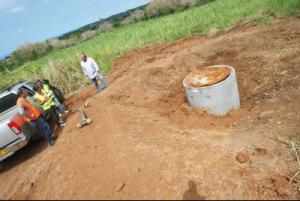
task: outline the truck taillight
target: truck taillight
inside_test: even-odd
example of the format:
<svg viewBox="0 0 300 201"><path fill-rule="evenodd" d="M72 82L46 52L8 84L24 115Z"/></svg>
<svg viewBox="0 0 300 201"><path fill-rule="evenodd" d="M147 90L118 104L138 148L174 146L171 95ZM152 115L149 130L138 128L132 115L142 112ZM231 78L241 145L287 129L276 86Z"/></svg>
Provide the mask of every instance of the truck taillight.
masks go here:
<svg viewBox="0 0 300 201"><path fill-rule="evenodd" d="M21 133L21 129L19 125L18 126L15 122L12 122L8 123L9 128L17 135L20 135Z"/></svg>

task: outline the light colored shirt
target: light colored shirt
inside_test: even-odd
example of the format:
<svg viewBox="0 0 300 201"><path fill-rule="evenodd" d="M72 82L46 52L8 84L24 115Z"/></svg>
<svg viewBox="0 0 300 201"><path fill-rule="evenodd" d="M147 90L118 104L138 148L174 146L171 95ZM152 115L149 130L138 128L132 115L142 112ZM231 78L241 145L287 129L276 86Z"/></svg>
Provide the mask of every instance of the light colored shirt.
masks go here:
<svg viewBox="0 0 300 201"><path fill-rule="evenodd" d="M33 117L31 116L29 116L25 111L24 106L21 105L18 107L18 111L21 116L29 119Z"/></svg>
<svg viewBox="0 0 300 201"><path fill-rule="evenodd" d="M101 73L99 71L99 67L97 63L96 64L95 60L89 57L88 57L86 62L82 61L81 62L81 66L84 73L86 75L90 78L88 79L93 79L97 76L97 72L99 72L99 76Z"/></svg>

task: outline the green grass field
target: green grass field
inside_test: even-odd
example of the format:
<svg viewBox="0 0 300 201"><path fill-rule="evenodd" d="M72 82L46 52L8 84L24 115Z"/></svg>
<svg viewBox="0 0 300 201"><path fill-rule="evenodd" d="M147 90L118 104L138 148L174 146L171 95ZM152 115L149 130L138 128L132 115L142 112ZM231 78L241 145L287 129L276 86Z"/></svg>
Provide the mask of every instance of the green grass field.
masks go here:
<svg viewBox="0 0 300 201"><path fill-rule="evenodd" d="M257 19L258 25L269 23L271 20L264 15L269 12L273 12L278 16L288 16L298 14L300 9L300 0L218 0L202 6L193 8L183 12L132 24L128 26L114 29L111 31L91 39L78 45L65 49L55 50L49 54L35 61L27 63L10 73L1 73L0 78L0 89L19 81L36 79L38 77L50 79L56 85L66 93L70 93L78 89L89 82L82 74L78 58L79 54L84 52L93 57L100 63L104 72L112 71L112 63L114 59L131 50L152 44L156 44L168 41L172 41L186 36L197 35L209 35L212 29L223 31L230 28L239 22Z"/></svg>

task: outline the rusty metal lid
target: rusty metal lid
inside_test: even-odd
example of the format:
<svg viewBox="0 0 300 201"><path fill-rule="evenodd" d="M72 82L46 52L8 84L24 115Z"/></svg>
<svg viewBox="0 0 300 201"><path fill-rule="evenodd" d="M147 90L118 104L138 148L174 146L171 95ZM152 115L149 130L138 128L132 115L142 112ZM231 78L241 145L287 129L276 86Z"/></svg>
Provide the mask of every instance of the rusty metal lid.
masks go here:
<svg viewBox="0 0 300 201"><path fill-rule="evenodd" d="M225 66L224 67L222 66L214 67L216 66L207 66L209 67L205 67L199 68L190 73L184 80L184 82L183 82L185 86L190 87L197 88L204 87L216 84L224 80L230 75L231 69Z"/></svg>

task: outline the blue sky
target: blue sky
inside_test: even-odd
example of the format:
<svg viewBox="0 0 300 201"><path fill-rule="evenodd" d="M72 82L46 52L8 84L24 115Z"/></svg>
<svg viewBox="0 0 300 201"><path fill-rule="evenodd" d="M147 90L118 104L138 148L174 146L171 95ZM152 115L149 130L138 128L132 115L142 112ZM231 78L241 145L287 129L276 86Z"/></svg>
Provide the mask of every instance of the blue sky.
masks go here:
<svg viewBox="0 0 300 201"><path fill-rule="evenodd" d="M24 43L29 42L31 43L40 41L57 36L103 18L105 18L123 11L143 5L149 2L149 0L0 0L0 57L8 54Z"/></svg>

